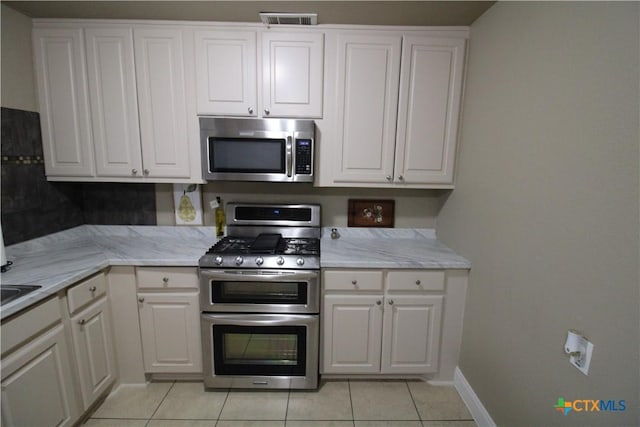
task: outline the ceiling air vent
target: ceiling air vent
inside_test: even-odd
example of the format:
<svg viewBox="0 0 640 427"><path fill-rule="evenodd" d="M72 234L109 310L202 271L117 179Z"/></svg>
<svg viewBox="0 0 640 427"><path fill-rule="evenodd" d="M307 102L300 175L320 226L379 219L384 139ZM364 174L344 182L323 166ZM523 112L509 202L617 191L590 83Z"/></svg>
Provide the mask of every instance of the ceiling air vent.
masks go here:
<svg viewBox="0 0 640 427"><path fill-rule="evenodd" d="M260 13L259 15L262 22L267 25L317 25L317 13Z"/></svg>

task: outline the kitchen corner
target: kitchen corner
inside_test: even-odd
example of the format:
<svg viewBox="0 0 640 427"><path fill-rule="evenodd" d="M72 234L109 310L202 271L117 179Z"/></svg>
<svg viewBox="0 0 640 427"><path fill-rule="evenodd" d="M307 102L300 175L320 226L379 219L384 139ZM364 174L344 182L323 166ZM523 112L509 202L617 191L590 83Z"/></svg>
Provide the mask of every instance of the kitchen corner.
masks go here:
<svg viewBox="0 0 640 427"><path fill-rule="evenodd" d="M109 266L197 266L198 258L216 241L215 230L211 227L130 226L107 226L84 225L10 246L6 248L7 259L14 262L11 269L1 275L2 283L16 285L40 285L40 289L1 307L1 318L4 319Z"/></svg>

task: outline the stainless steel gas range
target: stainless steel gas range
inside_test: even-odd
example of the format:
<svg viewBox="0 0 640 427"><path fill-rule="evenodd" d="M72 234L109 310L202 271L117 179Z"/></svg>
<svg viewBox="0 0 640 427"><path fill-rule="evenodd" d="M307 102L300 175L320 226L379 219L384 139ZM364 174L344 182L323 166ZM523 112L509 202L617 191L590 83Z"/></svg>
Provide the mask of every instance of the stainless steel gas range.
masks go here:
<svg viewBox="0 0 640 427"><path fill-rule="evenodd" d="M320 205L270 205L229 203L226 208L227 236L214 245L199 261L201 321L205 388L280 388L313 389L318 387L319 316L320 283L319 274L320 248Z"/></svg>

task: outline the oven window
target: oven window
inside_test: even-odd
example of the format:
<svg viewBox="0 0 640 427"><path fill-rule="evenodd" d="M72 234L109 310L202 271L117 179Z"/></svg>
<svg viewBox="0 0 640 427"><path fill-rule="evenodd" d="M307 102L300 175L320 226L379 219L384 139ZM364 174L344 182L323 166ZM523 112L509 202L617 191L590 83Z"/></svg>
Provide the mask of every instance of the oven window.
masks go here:
<svg viewBox="0 0 640 427"><path fill-rule="evenodd" d="M287 375L304 376L306 367L306 326L251 326L213 325L214 365L216 374L221 375Z"/></svg>
<svg viewBox="0 0 640 427"><path fill-rule="evenodd" d="M255 138L248 139L238 138L225 138L209 137L209 166L211 172L248 173L285 173L285 157L286 143L285 139L277 139Z"/></svg>
<svg viewBox="0 0 640 427"><path fill-rule="evenodd" d="M307 304L307 282L279 282L275 283L263 282L239 281L211 281L212 291L212 303L265 304L297 304L302 305Z"/></svg>

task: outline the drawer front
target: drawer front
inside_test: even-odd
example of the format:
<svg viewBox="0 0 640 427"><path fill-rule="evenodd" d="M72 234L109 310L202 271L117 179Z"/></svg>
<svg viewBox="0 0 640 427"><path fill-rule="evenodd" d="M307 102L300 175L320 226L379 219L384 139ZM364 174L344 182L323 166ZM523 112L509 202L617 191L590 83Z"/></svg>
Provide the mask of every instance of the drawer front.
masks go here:
<svg viewBox="0 0 640 427"><path fill-rule="evenodd" d="M106 294L106 282L105 275L101 273L78 284L68 289L67 296L69 311L72 314L82 307Z"/></svg>
<svg viewBox="0 0 640 427"><path fill-rule="evenodd" d="M445 270L402 270L400 271L389 271L387 277L389 291L443 291L445 280Z"/></svg>
<svg viewBox="0 0 640 427"><path fill-rule="evenodd" d="M138 289L199 289L199 283L197 269L192 267L137 267L136 272Z"/></svg>
<svg viewBox="0 0 640 427"><path fill-rule="evenodd" d="M60 303L58 297L53 297L47 301L38 305L2 324L2 337L1 339L2 347L1 351L3 355L13 349L20 344L31 339L38 334L52 325L60 321L61 317L60 308Z"/></svg>
<svg viewBox="0 0 640 427"><path fill-rule="evenodd" d="M383 275L382 271L348 270L333 271L329 270L324 272L324 290L354 291L383 291Z"/></svg>

